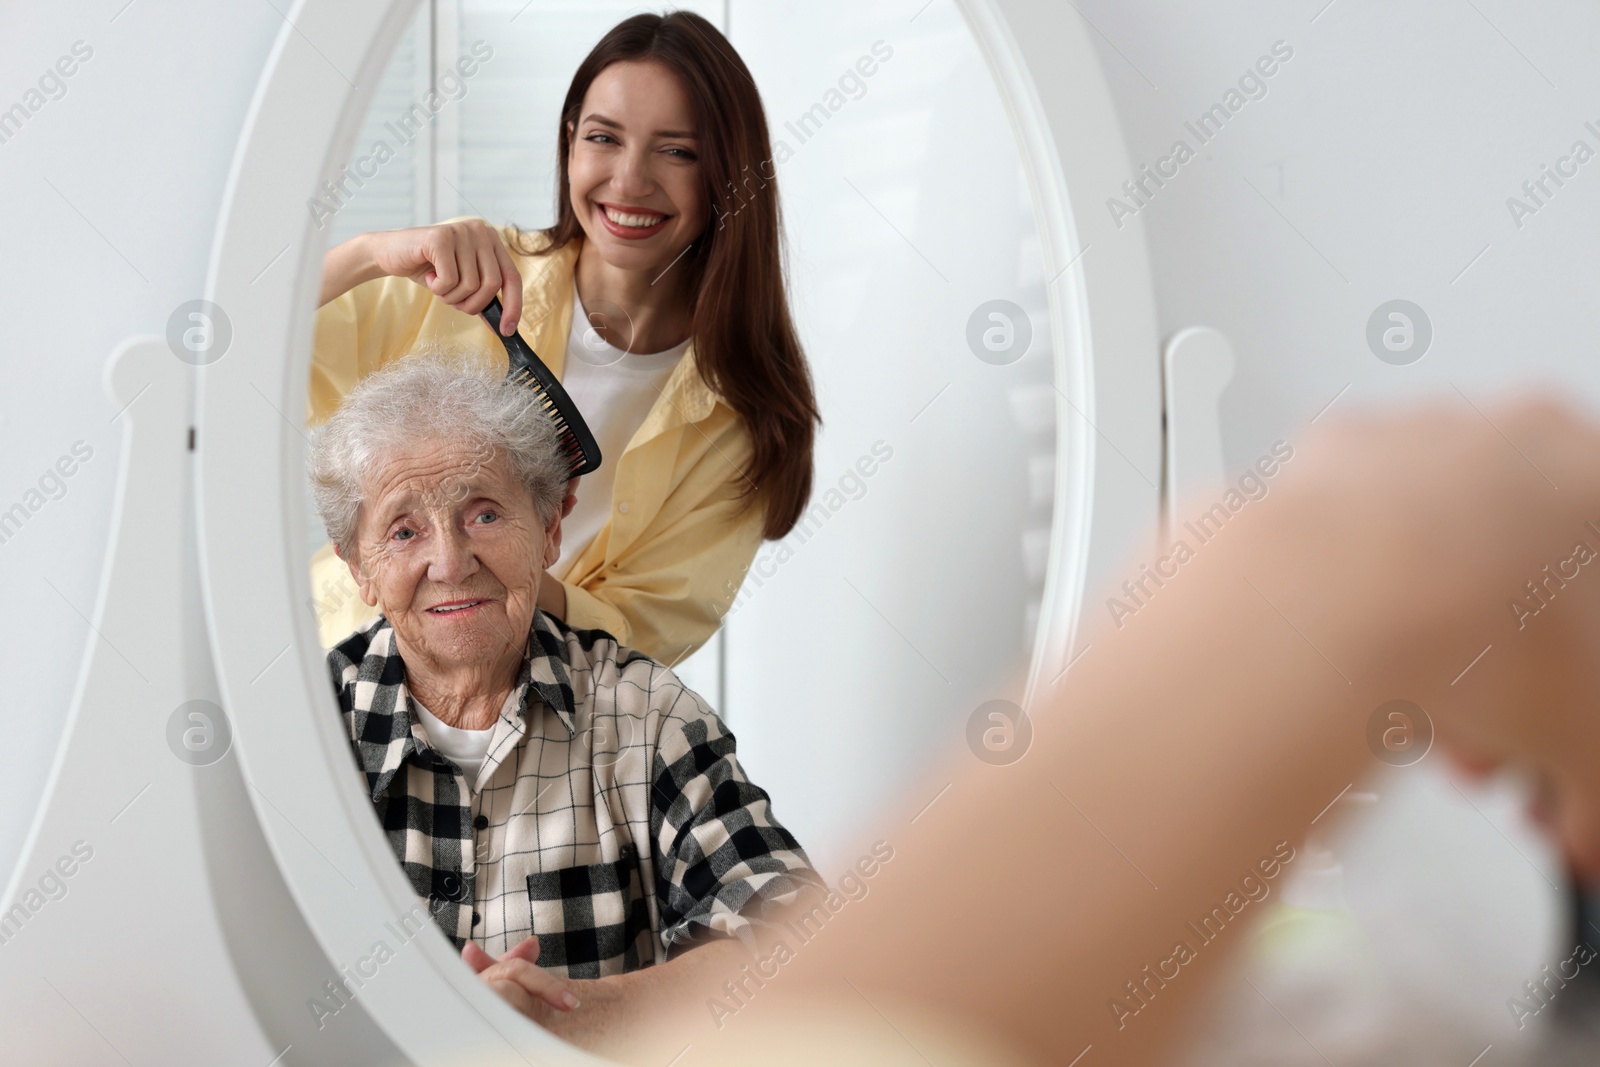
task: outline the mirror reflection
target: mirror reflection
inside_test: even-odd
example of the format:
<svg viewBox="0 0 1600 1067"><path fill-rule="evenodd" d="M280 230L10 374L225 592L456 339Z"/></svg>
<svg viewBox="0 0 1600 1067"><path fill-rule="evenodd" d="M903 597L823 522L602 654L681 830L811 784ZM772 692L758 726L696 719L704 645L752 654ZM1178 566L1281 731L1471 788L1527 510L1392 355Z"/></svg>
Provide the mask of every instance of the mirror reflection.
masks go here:
<svg viewBox="0 0 1600 1067"><path fill-rule="evenodd" d="M428 5L397 49L344 171L307 205L328 237L308 394L318 549L309 565L311 599L359 769L401 868L465 961L528 1016L584 1045L604 1041L565 1000L634 996L687 971L726 969L725 952L773 952L798 922L821 922L893 847L860 855L876 804L983 709L1018 704L1043 583L1053 489L1054 407L1044 286L1025 178L984 62L953 7L932 4L911 21L843 9L812 27L740 6L731 39L726 8L630 17L606 4L574 10L537 1L524 5ZM550 373L548 386L508 380L507 337L516 334ZM573 478L583 428L602 458L597 470ZM500 329L482 316L498 296ZM549 417L569 400L577 420Z"/></svg>

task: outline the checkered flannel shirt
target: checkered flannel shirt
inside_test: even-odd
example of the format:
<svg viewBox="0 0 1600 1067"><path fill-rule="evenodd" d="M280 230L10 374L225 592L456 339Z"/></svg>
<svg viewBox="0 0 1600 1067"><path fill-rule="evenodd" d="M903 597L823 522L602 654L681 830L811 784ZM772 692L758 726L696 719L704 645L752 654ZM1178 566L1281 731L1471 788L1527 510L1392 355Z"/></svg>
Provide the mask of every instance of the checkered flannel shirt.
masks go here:
<svg viewBox="0 0 1600 1067"><path fill-rule="evenodd" d="M751 946L763 912L824 886L795 838L775 820L766 791L749 782L736 758L734 737L708 705L665 667L598 630L575 630L537 610L520 674L499 716L474 790L456 765L432 747L414 712L393 630L381 615L328 652L328 662L360 772L396 857L437 924L459 949L470 939L495 956L532 934L540 938L539 966L568 978L599 978L666 961L673 949L705 937L738 936Z"/></svg>

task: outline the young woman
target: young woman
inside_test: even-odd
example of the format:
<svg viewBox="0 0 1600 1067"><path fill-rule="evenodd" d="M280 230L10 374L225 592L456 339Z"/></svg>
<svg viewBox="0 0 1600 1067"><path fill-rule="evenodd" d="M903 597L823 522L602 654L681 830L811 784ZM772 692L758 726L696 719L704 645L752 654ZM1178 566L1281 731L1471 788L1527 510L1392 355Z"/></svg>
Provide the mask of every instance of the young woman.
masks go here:
<svg viewBox="0 0 1600 1067"><path fill-rule="evenodd" d="M505 308L502 329L521 332L572 395L598 440L605 461L569 498L560 557L541 586L540 607L577 628L598 628L668 664L681 660L714 633L761 540L784 537L802 512L811 489L813 440L819 417L806 362L789 314L780 259L779 216L768 127L752 77L727 40L704 18L682 11L633 16L610 30L578 67L562 107L559 130L557 221L533 234L467 217L432 226L362 234L327 252L314 343L309 420L323 422L356 380L418 348L468 351L505 367L505 349L479 313L498 292ZM372 617L330 545L312 563L321 638L329 646Z"/></svg>

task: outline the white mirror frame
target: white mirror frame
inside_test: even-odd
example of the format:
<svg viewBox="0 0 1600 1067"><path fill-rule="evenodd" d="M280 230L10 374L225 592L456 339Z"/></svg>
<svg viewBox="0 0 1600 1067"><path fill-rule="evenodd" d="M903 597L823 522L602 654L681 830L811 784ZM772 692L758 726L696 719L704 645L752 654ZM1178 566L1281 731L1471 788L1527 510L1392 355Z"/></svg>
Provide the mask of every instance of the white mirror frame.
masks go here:
<svg viewBox="0 0 1600 1067"><path fill-rule="evenodd" d="M1158 531L1163 473L1162 389L1158 326L1143 222L1137 215L1116 224L1102 204L1133 174L1118 115L1087 24L1072 5L1046 0L955 0L985 57L1011 122L1032 194L1045 272L1057 398L1055 483L1048 569L1024 704L1033 709L1086 650L1095 608L1085 600L1137 544Z"/></svg>
<svg viewBox="0 0 1600 1067"><path fill-rule="evenodd" d="M210 643L228 713L258 819L294 901L329 959L347 963L367 955L383 924L417 903L364 798L333 701L308 599L302 432L311 340L325 241L306 210L307 197L347 160L372 92L418 0L299 0L271 52L236 151L213 248L206 295L230 318L234 337L225 357L202 370L195 420L202 581ZM1136 217L1116 231L1098 202L1130 173L1116 113L1087 30L1071 7L1052 0L957 0L993 74L1014 126L1034 197L1048 284L1058 400L1057 474L1050 564L1029 689L1031 700L1059 678L1084 617L1084 592L1134 538L1148 536L1159 518L1159 492L1126 466L1157 473L1161 460L1159 354L1144 235ZM360 1004L402 1053L419 1066L594 1061L529 1025L469 973L439 939L419 938L362 990ZM1076 215L1068 189L1085 190Z"/></svg>

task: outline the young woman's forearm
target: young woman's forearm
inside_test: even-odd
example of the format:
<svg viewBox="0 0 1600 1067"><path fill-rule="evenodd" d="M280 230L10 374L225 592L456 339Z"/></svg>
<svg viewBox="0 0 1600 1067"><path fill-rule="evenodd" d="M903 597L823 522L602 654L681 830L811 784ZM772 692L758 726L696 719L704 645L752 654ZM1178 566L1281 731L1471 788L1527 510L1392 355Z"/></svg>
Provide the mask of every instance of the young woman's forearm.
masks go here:
<svg viewBox="0 0 1600 1067"><path fill-rule="evenodd" d="M318 303L319 308L365 281L382 276L383 272L374 263L368 249L368 234L360 234L329 249L324 255L324 266Z"/></svg>

